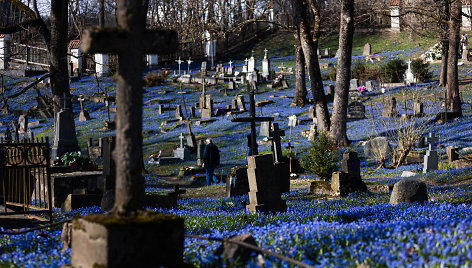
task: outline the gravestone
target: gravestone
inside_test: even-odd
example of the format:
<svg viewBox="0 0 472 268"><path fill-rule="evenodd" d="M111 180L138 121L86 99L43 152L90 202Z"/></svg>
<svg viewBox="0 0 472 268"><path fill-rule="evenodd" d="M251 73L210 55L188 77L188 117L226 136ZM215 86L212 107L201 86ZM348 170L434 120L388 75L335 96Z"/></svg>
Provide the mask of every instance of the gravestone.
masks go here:
<svg viewBox="0 0 472 268"><path fill-rule="evenodd" d="M393 205L397 205L397 204L405 202L409 203L416 202L428 202L428 197L426 184L416 177L407 177L394 184L394 186L390 198L389 203Z"/></svg>
<svg viewBox="0 0 472 268"><path fill-rule="evenodd" d="M184 116L183 117L183 112L181 106L182 105L176 105L175 116L175 118L179 120L183 120Z"/></svg>
<svg viewBox="0 0 472 268"><path fill-rule="evenodd" d="M248 61L248 65L247 72L250 73L254 72L256 69L255 64L255 60L254 56L251 56L249 60Z"/></svg>
<svg viewBox="0 0 472 268"><path fill-rule="evenodd" d="M243 61L245 61L245 63L242 68L242 73L247 73L248 71L248 62L249 60L247 58Z"/></svg>
<svg viewBox="0 0 472 268"><path fill-rule="evenodd" d="M238 108L238 104L236 99L232 99L231 105L231 109L233 110L237 110Z"/></svg>
<svg viewBox="0 0 472 268"><path fill-rule="evenodd" d="M110 137L100 138L99 143L101 146L101 152L103 160L103 165L102 178L99 182L98 188L102 189L103 195L101 202L101 206L102 210L107 211L111 210L115 202L115 196L116 174L116 165L112 155L114 149L116 144L116 138L113 136L108 136Z"/></svg>
<svg viewBox="0 0 472 268"><path fill-rule="evenodd" d="M18 131L19 133L23 133L27 132L28 128L28 119L27 115L20 115L18 121L19 126Z"/></svg>
<svg viewBox="0 0 472 268"><path fill-rule="evenodd" d="M310 106L309 108L308 117L311 119L316 118L316 110L314 106Z"/></svg>
<svg viewBox="0 0 472 268"><path fill-rule="evenodd" d="M397 116L396 105L396 98L390 96L386 98L382 112L382 116L387 117L393 117Z"/></svg>
<svg viewBox="0 0 472 268"><path fill-rule="evenodd" d="M269 121L264 121L266 122L261 122L259 136L264 137L270 137L271 127L271 122Z"/></svg>
<svg viewBox="0 0 472 268"><path fill-rule="evenodd" d="M364 46L363 52L362 56L368 56L372 54L371 44L370 43L366 43Z"/></svg>
<svg viewBox="0 0 472 268"><path fill-rule="evenodd" d="M347 152L343 154L341 166L341 171L335 172L333 174L331 184L331 189L334 195L346 196L351 193L356 192L362 192L367 191L367 187L362 180L360 173L360 161L358 157L356 152Z"/></svg>
<svg viewBox="0 0 472 268"><path fill-rule="evenodd" d="M280 163L282 160L282 153L281 140L281 136L285 136L285 131L279 129L279 124L277 123L273 123L272 125L272 129L270 132L270 136L272 140L272 148L274 163Z"/></svg>
<svg viewBox="0 0 472 268"><path fill-rule="evenodd" d="M281 80L282 88L286 89L290 87L289 86L287 79L284 78Z"/></svg>
<svg viewBox="0 0 472 268"><path fill-rule="evenodd" d="M201 74L201 76L204 77L207 75L207 62L205 61L203 61L201 65L201 70L200 68Z"/></svg>
<svg viewBox="0 0 472 268"><path fill-rule="evenodd" d="M68 98L64 98L64 106L58 114L57 112L55 125L54 130L55 131L53 145L51 151L51 159L54 160L61 157L63 155L68 152L75 152L80 151L75 130L74 115L70 108L68 104L69 103Z"/></svg>
<svg viewBox="0 0 472 268"><path fill-rule="evenodd" d="M80 95L80 97L78 99L80 103L80 106L81 110L79 116L79 121L81 121L81 122L90 120L90 116L88 112L86 111L83 102L85 101L85 97L84 99L83 95Z"/></svg>
<svg viewBox="0 0 472 268"><path fill-rule="evenodd" d="M366 158L375 159L373 160L379 161L383 161L391 158L392 156L392 149L386 137L376 137L364 143L364 154Z"/></svg>
<svg viewBox="0 0 472 268"><path fill-rule="evenodd" d="M246 207L247 210L251 212L285 212L287 208L286 203L281 197L282 193L289 190L290 180L290 174L288 166L286 163L273 163L273 159L272 154L264 154L262 155L253 155L248 157L248 164L247 173L249 184L249 203Z"/></svg>
<svg viewBox="0 0 472 268"><path fill-rule="evenodd" d="M195 106L191 106L190 109L190 116L191 118L195 118L196 116L196 108Z"/></svg>
<svg viewBox="0 0 472 268"><path fill-rule="evenodd" d="M361 102L357 101L352 101L348 106L348 118L357 120L366 118L365 117L365 107Z"/></svg>
<svg viewBox="0 0 472 268"><path fill-rule="evenodd" d="M357 91L357 89L359 86L358 79L351 79L350 82L350 91Z"/></svg>
<svg viewBox="0 0 472 268"><path fill-rule="evenodd" d="M366 81L366 90L369 92L373 91L373 82L369 80L370 81Z"/></svg>
<svg viewBox="0 0 472 268"><path fill-rule="evenodd" d="M234 90L236 89L236 85L235 81L231 80L228 82L228 89L230 90Z"/></svg>
<svg viewBox="0 0 472 268"><path fill-rule="evenodd" d="M236 167L232 168L230 174L228 175L228 179L226 182L226 197L228 197L239 196L248 194L249 190L249 185L247 171L247 167L246 167L240 166L242 167Z"/></svg>
<svg viewBox="0 0 472 268"><path fill-rule="evenodd" d="M179 147L178 148L174 150L174 157L185 161L190 160L191 156L190 154L190 150L184 146L184 139L185 137L182 132L179 137L180 141Z"/></svg>
<svg viewBox="0 0 472 268"><path fill-rule="evenodd" d="M238 107L239 105L239 110L240 112L244 112L247 111L245 105L244 99L244 95L237 95L236 97Z"/></svg>
<svg viewBox="0 0 472 268"><path fill-rule="evenodd" d="M324 52L324 56L329 58L330 56L330 48L325 48Z"/></svg>
<svg viewBox="0 0 472 268"><path fill-rule="evenodd" d="M436 149L435 151L436 146L436 143L440 140L434 135L435 134L430 132L428 136L426 137L426 141L428 144L428 149L424 157L424 162L423 173L426 173L432 170L437 170L438 168L438 155Z"/></svg>
<svg viewBox="0 0 472 268"><path fill-rule="evenodd" d="M213 115L213 100L211 99L211 95L207 94L202 94L202 96L200 98L200 102L199 106L200 108L201 118L211 118Z"/></svg>
<svg viewBox="0 0 472 268"><path fill-rule="evenodd" d="M198 140L197 145L197 151L196 155L197 161L197 166L200 167L202 166L203 162L203 154L205 146L205 144L203 140Z"/></svg>
<svg viewBox="0 0 472 268"><path fill-rule="evenodd" d="M445 148L447 149L446 150L448 158L448 162L451 163L459 159L459 155L458 154L459 148L454 146L449 146Z"/></svg>
<svg viewBox="0 0 472 268"><path fill-rule="evenodd" d="M414 103L413 112L414 116L416 116L421 117L419 116L424 116L424 112L423 109L424 105L423 104L420 100L416 100Z"/></svg>
<svg viewBox="0 0 472 268"><path fill-rule="evenodd" d="M9 66L10 48L11 36L8 34L0 34L0 70L3 69L7 69Z"/></svg>

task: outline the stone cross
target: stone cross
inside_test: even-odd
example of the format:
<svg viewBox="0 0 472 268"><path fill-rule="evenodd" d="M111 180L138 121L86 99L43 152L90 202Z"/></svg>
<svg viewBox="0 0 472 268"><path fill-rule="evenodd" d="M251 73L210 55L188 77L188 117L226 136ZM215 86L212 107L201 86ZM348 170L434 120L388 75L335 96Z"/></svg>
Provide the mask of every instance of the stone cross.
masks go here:
<svg viewBox="0 0 472 268"><path fill-rule="evenodd" d="M435 149L436 148L436 144L439 140L438 137L435 136L434 133L430 132L428 136L426 137L426 141L428 144L428 150L430 150L430 151Z"/></svg>
<svg viewBox="0 0 472 268"><path fill-rule="evenodd" d="M229 63L229 67L232 68L232 63L233 63L230 59Z"/></svg>
<svg viewBox="0 0 472 268"><path fill-rule="evenodd" d="M187 73L190 74L190 64L193 62L190 57L189 57L188 61L187 59L188 67Z"/></svg>
<svg viewBox="0 0 472 268"><path fill-rule="evenodd" d="M117 28L98 28L85 30L82 35L81 44L81 50L85 53L106 53L118 55L118 68L115 78L117 89L116 97L117 103L116 146L113 153L116 161L116 183L114 212L125 214L142 208L142 201L144 197L144 180L140 175L142 171L142 130L143 98L142 75L144 64L144 54L165 54L173 52L178 48L177 32L170 30L146 30L146 7L140 1L124 0L117 0Z"/></svg>
<svg viewBox="0 0 472 268"><path fill-rule="evenodd" d="M264 50L265 55L264 53L264 59L267 59L267 54L268 50L266 47Z"/></svg>
<svg viewBox="0 0 472 268"><path fill-rule="evenodd" d="M253 155L257 155L258 154L256 141L256 122L271 121L275 120L274 119L273 117L256 117L255 102L255 89L256 88L252 87L249 91L250 106L250 117L246 117L232 118L231 121L234 122L250 122L251 128L251 148L253 148ZM250 87L250 85L247 86Z"/></svg>
<svg viewBox="0 0 472 268"><path fill-rule="evenodd" d="M81 111L84 111L84 106L83 102L85 101L85 97L84 99L83 95L80 95L78 99L78 100L80 103Z"/></svg>
<svg viewBox="0 0 472 268"><path fill-rule="evenodd" d="M178 72L180 76L181 72L181 65L183 62L183 60L181 60L180 56L178 60L175 61L178 63L179 68L179 72Z"/></svg>

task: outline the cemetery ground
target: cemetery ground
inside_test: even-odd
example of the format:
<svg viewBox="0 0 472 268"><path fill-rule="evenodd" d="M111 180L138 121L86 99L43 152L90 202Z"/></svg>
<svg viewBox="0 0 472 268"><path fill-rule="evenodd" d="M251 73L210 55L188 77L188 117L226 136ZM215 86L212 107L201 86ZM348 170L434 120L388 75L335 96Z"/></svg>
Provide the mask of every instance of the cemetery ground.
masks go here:
<svg viewBox="0 0 472 268"><path fill-rule="evenodd" d="M185 123L175 120L175 110L165 110L158 115L158 104L164 108L179 105L183 106L182 93L188 108L198 102L201 92L201 85L166 84L145 88L143 134L146 188L147 195L160 195L172 191L172 182L182 184L186 191L173 209L149 205L150 210L175 214L184 217L186 234L191 234L223 238L250 232L260 247L320 267L357 267L362 264L373 267L428 266L472 266L472 168L447 163L445 146L458 146L462 155L472 157L472 84L464 84L461 89L464 117L439 123L433 119L443 108L441 99L445 91L434 82L407 86L388 87L383 95L378 84L372 92L352 94L365 105L366 119L348 122L348 137L353 143L342 151L356 151L360 157L362 179L371 189L377 185L378 190L367 193L354 193L342 198L310 193L310 183L321 179L312 174L301 173L297 179L291 180L291 191L282 195L288 207L286 212L273 214L247 213L245 207L248 196L226 198L224 183L204 187L204 180L190 176L178 177L179 171L196 165L196 159L163 165L148 164L150 157L162 150L164 156L168 156L179 143L179 133L187 133ZM381 117L383 105L387 96L394 96L397 100L397 112L412 114L413 92L425 104L424 117L413 119L426 121L426 132L433 132L439 139L438 151L440 158L439 169L422 175L423 162L403 165L395 169L379 168L374 160L365 157L362 145L368 138L387 132L386 126L398 119ZM61 226L19 235L1 235L0 265L6 267L56 267L70 262L70 249L62 250ZM299 159L311 144L302 133L309 131L311 122L308 118L309 105L302 108L290 106L294 93L294 75L286 74L290 87L271 89L260 83L255 101L272 100L273 102L256 109L257 116L273 116L286 135L282 137L283 155L289 152L285 147L290 140ZM224 114L211 120L192 118L192 130L198 140L211 136L221 152L222 165L217 174L228 175L232 167L245 165L248 124L231 122L231 117ZM384 62L392 58L408 59L423 54L434 42L428 39L419 47L417 42L409 44L405 36L397 36L390 39L362 34L363 38L369 38L374 52L382 56ZM415 172L427 184L429 202L389 205L390 187L402 179L401 174L405 171ZM114 130L102 130L103 123L109 120L105 104L85 98L84 107L91 115L91 120L76 123L79 145L83 151L89 138L105 137L114 134ZM219 267L225 262L215 251L222 243L189 238L185 238L184 262L199 267ZM71 84L71 93L76 96L80 95L93 96L107 88L110 97L115 95L115 86L111 78L100 78L100 87L96 83L96 77L85 76L79 81ZM294 59L285 47L279 49L269 40L263 40L255 50L257 59L263 59L262 45L273 44L268 48L274 70L281 65L294 68ZM207 94L211 94L216 109L228 106L237 93L248 97L245 87L223 93L227 84L207 87ZM68 211L54 210L55 223L78 215L104 212L98 207L88 207ZM19 98L8 102L11 110L29 109L36 93L31 90ZM41 119L32 129L36 137L52 136L52 119ZM251 258L249 265L290 266L285 262L268 256ZM14 93L33 79L6 77L7 93ZM363 61L362 48L364 42L356 40L353 63ZM472 69L472 65L461 65L460 80L467 79ZM260 137L259 153L270 152L270 145ZM288 127L288 117L293 115L302 120L293 128ZM2 115L1 133L14 115ZM431 68L435 80L439 78L439 63L432 63ZM79 102L73 98L74 110L77 119L80 111ZM337 62L334 58L320 60L323 65ZM415 148L413 153L421 155L426 152L426 148ZM112 120L115 106L111 97L109 105ZM192 71L198 71L201 63L194 63L190 66ZM237 71L244 64L243 57L236 62ZM329 72L329 68L322 68L324 76ZM335 82L326 80L325 86ZM233 117L245 116L244 112Z"/></svg>

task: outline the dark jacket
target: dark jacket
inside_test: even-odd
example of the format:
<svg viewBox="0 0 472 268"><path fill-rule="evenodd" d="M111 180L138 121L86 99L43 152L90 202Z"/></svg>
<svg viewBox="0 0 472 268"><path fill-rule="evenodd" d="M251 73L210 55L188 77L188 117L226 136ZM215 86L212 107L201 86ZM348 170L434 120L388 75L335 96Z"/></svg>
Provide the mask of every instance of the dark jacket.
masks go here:
<svg viewBox="0 0 472 268"><path fill-rule="evenodd" d="M206 145L203 154L203 162L206 167L213 166L218 166L220 163L220 156L218 148L215 144L211 143L210 143Z"/></svg>

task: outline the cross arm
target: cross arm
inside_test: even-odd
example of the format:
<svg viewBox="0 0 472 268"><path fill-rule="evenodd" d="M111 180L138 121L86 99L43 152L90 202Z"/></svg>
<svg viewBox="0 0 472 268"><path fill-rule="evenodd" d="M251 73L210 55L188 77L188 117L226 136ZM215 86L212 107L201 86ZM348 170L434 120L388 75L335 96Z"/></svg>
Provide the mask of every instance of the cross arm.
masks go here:
<svg viewBox="0 0 472 268"><path fill-rule="evenodd" d="M84 31L81 38L81 50L87 53L119 54L127 49L126 45L130 38L129 32L116 28L92 28ZM154 53L165 54L173 52L178 48L178 37L177 32L170 30L145 30L141 46L144 53Z"/></svg>
<svg viewBox="0 0 472 268"><path fill-rule="evenodd" d="M256 118L248 117L239 117L237 118L232 118L231 121L234 122L259 122L274 121L274 118L272 117L254 117Z"/></svg>

